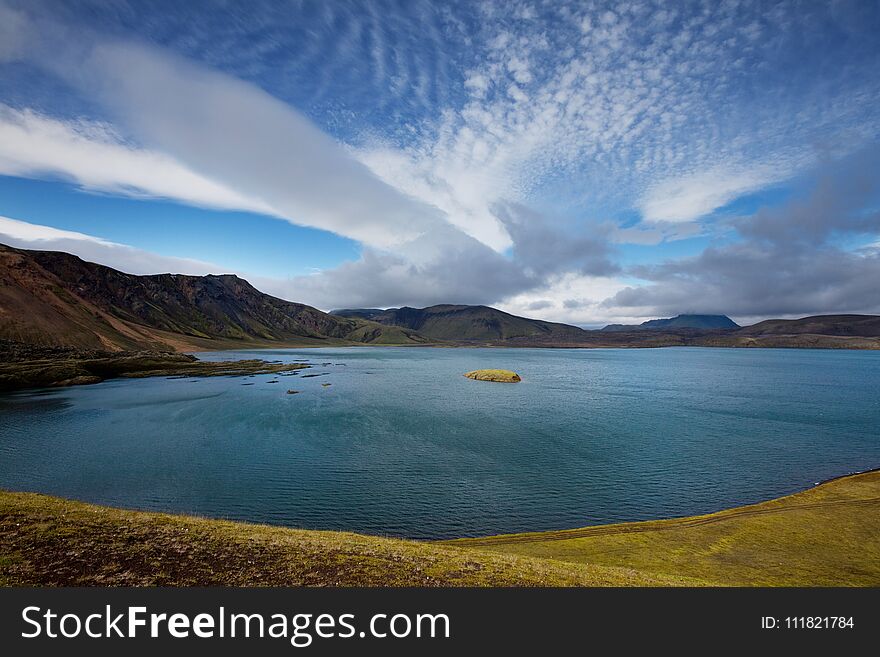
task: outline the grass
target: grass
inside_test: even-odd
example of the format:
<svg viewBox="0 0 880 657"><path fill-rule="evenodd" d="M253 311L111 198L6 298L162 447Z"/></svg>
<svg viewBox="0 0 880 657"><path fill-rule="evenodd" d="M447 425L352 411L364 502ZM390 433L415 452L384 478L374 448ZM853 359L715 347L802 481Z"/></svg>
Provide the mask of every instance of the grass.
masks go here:
<svg viewBox="0 0 880 657"><path fill-rule="evenodd" d="M468 372L464 374L465 377L481 381L487 381L513 383L521 381L519 375L512 371L503 369L481 369Z"/></svg>
<svg viewBox="0 0 880 657"><path fill-rule="evenodd" d="M880 471L837 479L804 492L755 505L681 519L609 525L553 532L510 535L432 543L374 537L342 532L311 531L108 508L30 493L0 492L0 585L237 586L574 586L794 585L799 586L880 585Z"/></svg>
<svg viewBox="0 0 880 657"><path fill-rule="evenodd" d="M567 562L632 568L644 574L681 576L711 581L720 585L749 586L880 586L880 472L875 471L836 479L803 492L762 503L689 518L598 526L564 531L511 535L453 541L448 544L507 555L526 556Z"/></svg>
<svg viewBox="0 0 880 657"><path fill-rule="evenodd" d="M417 542L359 535L350 533L299 530L181 516L113 509L29 493L0 492L0 584L11 586L389 586L660 586L698 584L684 578L641 574L625 568L566 563Z"/></svg>

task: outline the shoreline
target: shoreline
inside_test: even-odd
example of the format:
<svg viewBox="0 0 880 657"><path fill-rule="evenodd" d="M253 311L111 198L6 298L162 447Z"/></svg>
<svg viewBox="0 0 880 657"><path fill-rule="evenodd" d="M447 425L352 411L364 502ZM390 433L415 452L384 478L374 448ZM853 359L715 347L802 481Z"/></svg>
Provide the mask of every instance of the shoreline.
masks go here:
<svg viewBox="0 0 880 657"><path fill-rule="evenodd" d="M603 344L596 345L588 344L498 344L490 343L484 344L458 343L382 344L360 343L328 345L314 344L302 344L256 345L252 346L234 345L189 349L172 353L197 354L207 352L236 351L251 351L281 349L310 349L333 348L422 348L455 349L490 348L505 349L578 350L600 350L605 349L634 350L669 349L682 348L748 350L762 350L769 349L799 351L844 351L867 352L880 351L880 341L870 346L831 345L821 346L817 345L763 344Z"/></svg>
<svg viewBox="0 0 880 657"><path fill-rule="evenodd" d="M879 586L880 577L880 469L845 475L787 496L701 516L594 526L584 529L444 541L418 541L336 531L307 530L145 511L129 511L38 494L0 491L0 586L655 586Z"/></svg>
<svg viewBox="0 0 880 657"><path fill-rule="evenodd" d="M227 516L217 516L203 515L193 512L180 512L165 510L154 510L136 507L116 506L32 490L12 490L0 487L0 494L18 494L33 495L68 502L133 513L156 514L174 517L199 519L208 521L225 522L251 526L263 526L295 531L344 533L361 536L430 544L440 544L477 543L486 540L523 536L536 536L585 531L615 527L625 527L655 523L667 523L709 517L719 515L783 501L838 481L877 473L880 474L880 466L834 476L784 495L764 499L756 502L723 508L703 513L656 518L644 520L629 520L565 528L481 535L477 536L429 539L341 529L305 528L301 526L278 524L256 520L232 519Z"/></svg>
<svg viewBox="0 0 880 657"><path fill-rule="evenodd" d="M223 360L202 360L190 354L151 352L123 352L116 354L61 353L45 355L37 359L16 360L0 363L0 393L8 393L98 384L109 379L160 377L168 378L207 377L238 377L265 374L286 375L291 372L310 368L311 364L270 362L257 359L231 361Z"/></svg>
<svg viewBox="0 0 880 657"><path fill-rule="evenodd" d="M551 530L506 533L464 538L442 539L437 543L459 545L482 545L512 541L522 542L548 540L563 540L576 537L581 534L586 535L606 531L610 529L619 529L623 532L636 529L640 526L651 526L656 528L656 524L688 523L721 516L733 515L759 507L783 502L830 484L837 482L862 476L880 473L880 467L873 467L868 469L844 474L822 480L812 485L781 496L771 498L752 503L729 507L701 514L695 514L634 521L625 521Z"/></svg>
<svg viewBox="0 0 880 657"><path fill-rule="evenodd" d="M810 488L798 492L803 492L822 485L855 476L873 473L880 472L880 466L876 466L865 470L856 471L841 475L818 481ZM797 494L796 492L789 495Z"/></svg>

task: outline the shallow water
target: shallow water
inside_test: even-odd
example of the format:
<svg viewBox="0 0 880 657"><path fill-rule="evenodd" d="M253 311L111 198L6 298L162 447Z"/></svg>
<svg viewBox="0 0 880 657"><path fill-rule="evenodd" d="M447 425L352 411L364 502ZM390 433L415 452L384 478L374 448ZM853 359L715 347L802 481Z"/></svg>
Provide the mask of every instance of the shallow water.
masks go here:
<svg viewBox="0 0 880 657"><path fill-rule="evenodd" d="M685 348L582 350L390 348L369 347L211 353L199 357L217 359L309 360L314 367L296 375L235 378L115 380L92 386L0 396L0 488L43 492L117 506L199 514L293 526L427 538L543 530L701 513L790 493L830 477L880 466L880 352ZM460 375L475 368L516 369L524 382L508 385L474 381Z"/></svg>

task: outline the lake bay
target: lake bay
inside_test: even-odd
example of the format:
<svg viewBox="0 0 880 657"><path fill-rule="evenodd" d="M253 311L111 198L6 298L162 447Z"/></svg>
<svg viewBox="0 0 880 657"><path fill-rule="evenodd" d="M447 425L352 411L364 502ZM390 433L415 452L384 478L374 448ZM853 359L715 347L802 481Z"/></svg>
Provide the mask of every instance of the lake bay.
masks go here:
<svg viewBox="0 0 880 657"><path fill-rule="evenodd" d="M307 528L344 530L428 539L545 530L704 513L795 492L827 478L880 466L880 353L863 351L683 348L653 349L536 349L355 347L199 353L201 359L307 360L314 367L289 376L114 380L95 385L0 395L0 488L41 492L114 506L185 513ZM479 368L515 369L524 381L514 384L473 381L461 375Z"/></svg>

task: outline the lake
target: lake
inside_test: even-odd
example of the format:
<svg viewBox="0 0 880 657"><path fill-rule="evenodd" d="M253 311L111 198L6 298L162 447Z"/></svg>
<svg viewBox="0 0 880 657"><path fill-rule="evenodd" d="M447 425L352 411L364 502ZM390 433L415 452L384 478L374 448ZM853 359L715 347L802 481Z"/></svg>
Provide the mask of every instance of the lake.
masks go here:
<svg viewBox="0 0 880 657"><path fill-rule="evenodd" d="M564 528L703 513L792 493L831 477L880 466L880 352L701 348L545 350L537 349L355 347L208 353L204 359L307 360L314 366L295 375L233 378L111 380L97 385L0 395L0 488L35 491L114 506L194 514L307 528L332 529L427 539ZM524 378L518 385L473 381L461 375L476 368L512 368Z"/></svg>

